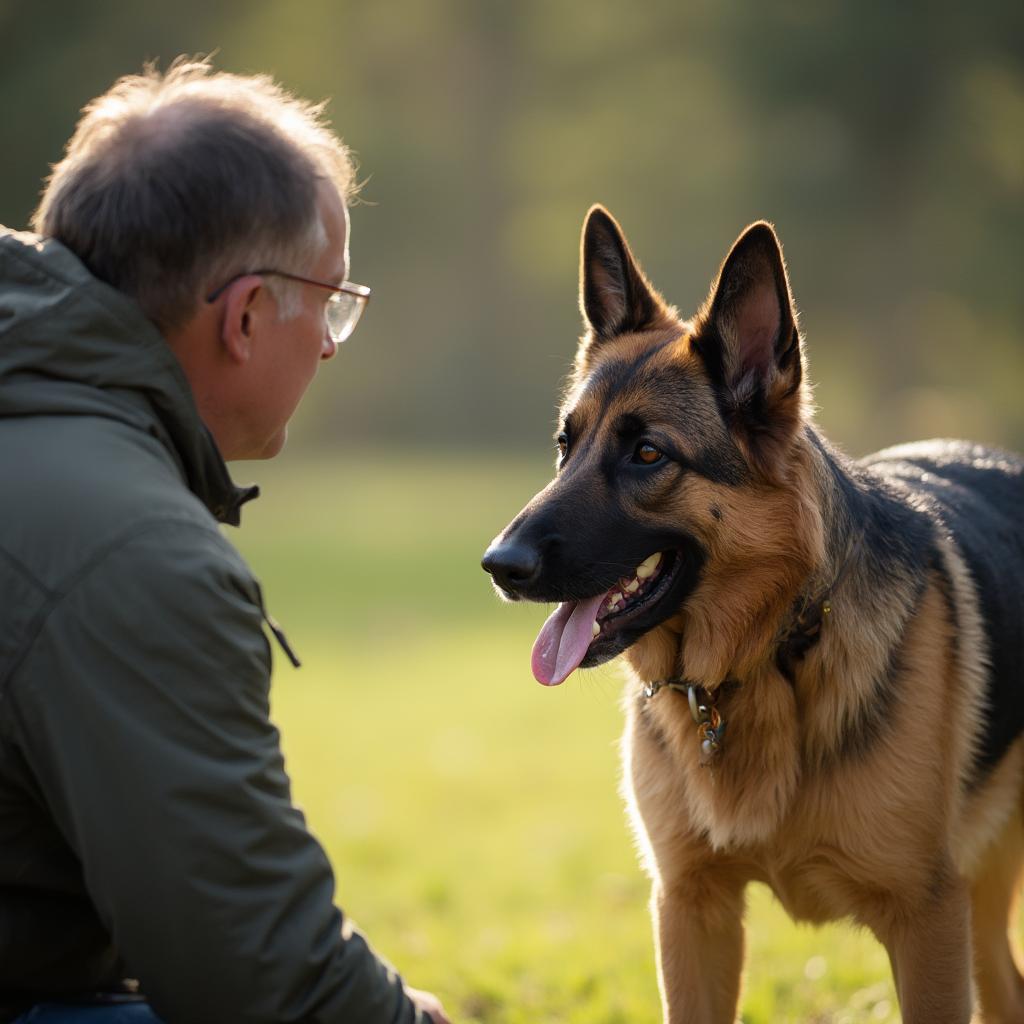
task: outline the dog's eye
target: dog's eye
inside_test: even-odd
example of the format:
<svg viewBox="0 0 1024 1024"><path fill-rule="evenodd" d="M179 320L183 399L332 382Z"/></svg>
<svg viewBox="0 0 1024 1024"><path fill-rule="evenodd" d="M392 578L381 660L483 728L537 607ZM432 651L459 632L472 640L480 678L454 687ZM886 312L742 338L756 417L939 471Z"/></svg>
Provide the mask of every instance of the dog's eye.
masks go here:
<svg viewBox="0 0 1024 1024"><path fill-rule="evenodd" d="M560 457L564 457L567 451L568 445L568 436L564 431L558 434L556 440L556 444L558 451Z"/></svg>
<svg viewBox="0 0 1024 1024"><path fill-rule="evenodd" d="M637 447L634 453L634 461L649 465L654 464L662 460L664 456L662 452L650 443L642 442Z"/></svg>

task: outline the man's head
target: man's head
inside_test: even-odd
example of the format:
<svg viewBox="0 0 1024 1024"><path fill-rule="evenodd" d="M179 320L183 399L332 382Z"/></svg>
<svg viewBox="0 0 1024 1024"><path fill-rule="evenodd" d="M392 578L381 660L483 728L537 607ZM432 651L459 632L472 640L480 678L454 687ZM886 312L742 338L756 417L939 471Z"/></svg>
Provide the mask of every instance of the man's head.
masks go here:
<svg viewBox="0 0 1024 1024"><path fill-rule="evenodd" d="M200 411L227 458L268 458L283 446L287 421L316 371L319 360L335 353L323 315L332 290L290 279L291 274L337 287L348 272L348 202L355 190L353 167L346 148L326 126L320 108L289 95L266 76L246 77L213 72L208 63L178 61L164 75L153 69L123 79L86 107L62 161L55 166L32 222L35 229L72 249L94 275L134 298L167 338L190 380ZM270 269L283 275L252 273Z"/></svg>

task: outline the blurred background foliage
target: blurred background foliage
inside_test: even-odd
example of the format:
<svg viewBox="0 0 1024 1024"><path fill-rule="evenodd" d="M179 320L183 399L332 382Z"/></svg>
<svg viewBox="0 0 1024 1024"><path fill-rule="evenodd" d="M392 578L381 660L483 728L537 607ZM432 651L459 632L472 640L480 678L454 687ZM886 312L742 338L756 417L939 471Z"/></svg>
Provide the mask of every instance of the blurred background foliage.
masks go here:
<svg viewBox="0 0 1024 1024"><path fill-rule="evenodd" d="M1024 288L1024 4L907 2L653 0L629 5L602 0L450 0L143 2L120 0L0 0L0 95L5 143L0 170L0 223L24 227L49 164L58 159L82 104L146 60L215 51L218 66L240 72L266 71L309 98L329 98L332 120L360 158L364 201L353 214L353 278L375 287L368 319L303 411L297 434L310 444L386 443L536 450L547 446L560 384L580 329L576 300L579 228L588 205L600 200L618 217L654 284L686 315L694 311L735 235L752 218L774 221L786 248L825 429L853 454L918 436L957 435L1024 448Z"/></svg>
<svg viewBox="0 0 1024 1024"><path fill-rule="evenodd" d="M260 0L0 0L0 223L24 228L50 164L58 160L83 104L147 60L216 51L219 68L271 74L302 95L321 100L360 159L364 202L353 210L353 278L375 288L366 321L307 396L283 460L235 469L265 486L233 539L262 577L270 604L305 660L300 674L279 666L273 696L297 799L338 867L340 900L414 983L438 990L459 1021L484 1024L646 1024L659 1018L645 892L616 791L619 671L610 665L548 690L530 679L529 646L546 608L498 605L476 563L486 544L550 473L554 407L581 328L576 297L579 228L589 204L600 200L618 217L654 284L686 315L696 310L734 237L753 218L772 219L785 245L826 432L854 455L915 436L958 435L1024 449L1024 4L816 0L612 3L607 0L306 0L286 4ZM795 930L755 885L744 1015L747 1024L874 1024L899 1018L881 947L848 929Z"/></svg>

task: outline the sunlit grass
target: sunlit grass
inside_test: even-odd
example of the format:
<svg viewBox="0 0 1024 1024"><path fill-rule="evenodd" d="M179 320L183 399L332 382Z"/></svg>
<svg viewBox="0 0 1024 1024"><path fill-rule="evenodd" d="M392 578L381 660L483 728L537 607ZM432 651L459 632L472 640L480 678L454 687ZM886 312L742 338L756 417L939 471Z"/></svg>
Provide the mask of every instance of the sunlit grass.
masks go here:
<svg viewBox="0 0 1024 1024"><path fill-rule="evenodd" d="M660 1020L645 880L639 869L617 791L620 676L615 665L571 678L554 690L537 686L529 671L529 648L547 609L498 603L477 563L486 543L545 479L547 466L508 459L380 455L259 467L265 497L246 510L244 530L232 533L264 582L268 602L305 662L297 673L279 656L273 700L297 799L336 867L339 903L413 984L437 991L459 1021L483 1024L643 1024ZM746 1024L854 1024L899 1020L885 953L870 936L839 926L818 930L794 926L764 888L755 885L750 892L748 960L742 1016Z"/></svg>

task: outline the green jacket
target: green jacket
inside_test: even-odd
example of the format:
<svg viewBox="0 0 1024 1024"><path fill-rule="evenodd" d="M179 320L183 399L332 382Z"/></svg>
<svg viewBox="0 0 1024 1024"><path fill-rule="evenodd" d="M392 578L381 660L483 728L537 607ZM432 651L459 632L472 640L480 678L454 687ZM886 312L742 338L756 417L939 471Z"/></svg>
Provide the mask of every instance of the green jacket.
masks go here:
<svg viewBox="0 0 1024 1024"><path fill-rule="evenodd" d="M200 420L185 376L160 334L130 299L96 279L60 243L0 229L0 1007L116 986L123 977L137 978L157 1013L170 1024L307 1021L409 1024L418 1018L397 977L333 905L333 878L327 859L293 803L268 702L271 666L259 586L239 554L222 536L217 523L239 524L239 504L256 493L235 488L211 436Z"/></svg>

